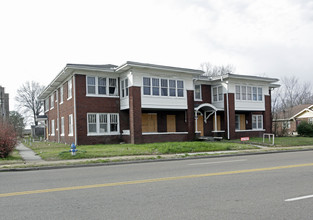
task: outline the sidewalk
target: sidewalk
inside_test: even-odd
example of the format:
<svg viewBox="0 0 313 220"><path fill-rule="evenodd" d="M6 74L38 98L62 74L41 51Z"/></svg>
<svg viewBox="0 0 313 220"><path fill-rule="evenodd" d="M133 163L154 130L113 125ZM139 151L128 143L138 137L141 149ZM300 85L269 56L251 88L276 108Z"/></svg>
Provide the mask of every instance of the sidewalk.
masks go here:
<svg viewBox="0 0 313 220"><path fill-rule="evenodd" d="M34 151L33 151L29 148L25 146L21 143L20 142L16 148L19 152L19 153L23 159L26 163L29 162L44 162L44 160L42 160L40 156L36 155Z"/></svg>

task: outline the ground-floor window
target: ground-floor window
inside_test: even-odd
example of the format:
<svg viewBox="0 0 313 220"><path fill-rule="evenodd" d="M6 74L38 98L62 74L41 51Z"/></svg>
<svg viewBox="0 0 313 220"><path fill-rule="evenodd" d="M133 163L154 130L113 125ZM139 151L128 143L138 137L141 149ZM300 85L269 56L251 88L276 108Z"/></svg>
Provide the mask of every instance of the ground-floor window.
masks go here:
<svg viewBox="0 0 313 220"><path fill-rule="evenodd" d="M142 113L142 132L157 132L157 114L155 113Z"/></svg>
<svg viewBox="0 0 313 220"><path fill-rule="evenodd" d="M68 134L69 136L73 136L73 114L70 114L68 117Z"/></svg>
<svg viewBox="0 0 313 220"><path fill-rule="evenodd" d="M119 115L116 113L88 113L87 116L87 133L90 135L99 135L114 134L118 134L119 130Z"/></svg>
<svg viewBox="0 0 313 220"><path fill-rule="evenodd" d="M263 115L252 115L252 129L263 129Z"/></svg>
<svg viewBox="0 0 313 220"><path fill-rule="evenodd" d="M246 130L246 127L245 114L236 114L235 117L235 129L238 130Z"/></svg>
<svg viewBox="0 0 313 220"><path fill-rule="evenodd" d="M55 124L54 120L51 120L51 136L54 136L55 134Z"/></svg>

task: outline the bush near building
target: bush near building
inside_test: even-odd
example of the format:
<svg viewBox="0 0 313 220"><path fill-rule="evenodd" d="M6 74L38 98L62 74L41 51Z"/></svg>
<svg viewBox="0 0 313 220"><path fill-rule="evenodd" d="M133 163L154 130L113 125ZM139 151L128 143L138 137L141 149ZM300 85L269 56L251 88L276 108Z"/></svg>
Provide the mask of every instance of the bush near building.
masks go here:
<svg viewBox="0 0 313 220"><path fill-rule="evenodd" d="M17 137L16 133L14 129L11 125L4 121L3 121L1 122L0 123L0 158L6 158L13 150L17 143Z"/></svg>
<svg viewBox="0 0 313 220"><path fill-rule="evenodd" d="M297 130L297 131L300 136L313 137L313 124L306 122L307 121L303 121L298 125Z"/></svg>

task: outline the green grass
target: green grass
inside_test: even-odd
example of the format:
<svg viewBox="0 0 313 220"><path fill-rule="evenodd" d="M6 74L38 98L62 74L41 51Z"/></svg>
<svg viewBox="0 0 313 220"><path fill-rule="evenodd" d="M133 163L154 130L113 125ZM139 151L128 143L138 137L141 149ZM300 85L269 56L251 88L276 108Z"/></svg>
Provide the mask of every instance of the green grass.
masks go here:
<svg viewBox="0 0 313 220"><path fill-rule="evenodd" d="M245 145L236 143L226 142L169 142L163 143L141 144L125 144L103 145L87 145L77 146L78 151L75 156L72 156L70 152L70 145L67 145L49 142L33 142L32 146L26 145L29 147L45 160L56 160L73 159L88 158L109 157L118 156L141 155L160 155L164 154L187 153L196 152L219 151L235 150L252 149L256 148L250 145Z"/></svg>
<svg viewBox="0 0 313 220"><path fill-rule="evenodd" d="M15 150L6 158L0 158L0 165L4 165L9 164L19 163L23 162L22 158L19 154L17 150Z"/></svg>
<svg viewBox="0 0 313 220"><path fill-rule="evenodd" d="M307 146L312 145L313 147L313 138L311 137L275 137L275 147L282 147L301 146ZM263 138L250 138L250 141L246 142L250 144L253 143L263 144ZM265 138L265 144L271 144L272 142L273 141L269 142L268 138Z"/></svg>

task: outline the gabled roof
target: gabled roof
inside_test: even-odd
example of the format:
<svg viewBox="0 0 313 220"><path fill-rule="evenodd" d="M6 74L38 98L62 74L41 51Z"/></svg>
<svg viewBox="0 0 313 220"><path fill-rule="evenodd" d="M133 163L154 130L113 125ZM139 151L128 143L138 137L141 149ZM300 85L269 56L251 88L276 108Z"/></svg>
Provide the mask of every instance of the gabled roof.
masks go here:
<svg viewBox="0 0 313 220"><path fill-rule="evenodd" d="M302 113L307 109L313 108L313 105L311 104L305 104L301 105L295 106L294 107L286 109L278 113L274 119L274 121L285 120L291 120L295 118L298 115Z"/></svg>

